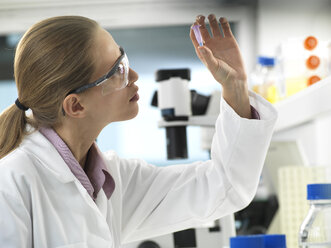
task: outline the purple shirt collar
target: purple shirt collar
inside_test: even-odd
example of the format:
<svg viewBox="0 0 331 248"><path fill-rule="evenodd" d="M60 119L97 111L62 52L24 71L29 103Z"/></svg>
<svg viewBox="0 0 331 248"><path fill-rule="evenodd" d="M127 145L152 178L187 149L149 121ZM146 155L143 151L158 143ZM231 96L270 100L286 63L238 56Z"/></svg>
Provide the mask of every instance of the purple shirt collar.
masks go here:
<svg viewBox="0 0 331 248"><path fill-rule="evenodd" d="M260 120L260 116L257 110L252 106L251 107L251 119L253 119Z"/></svg>
<svg viewBox="0 0 331 248"><path fill-rule="evenodd" d="M87 191L94 201L101 188L103 189L108 199L110 198L115 188L115 183L113 178L108 172L104 161L102 155L95 142L92 145L88 153L84 170L80 165L74 156L69 148L57 133L51 128L41 128L39 131L51 142L59 153L74 175L80 182Z"/></svg>

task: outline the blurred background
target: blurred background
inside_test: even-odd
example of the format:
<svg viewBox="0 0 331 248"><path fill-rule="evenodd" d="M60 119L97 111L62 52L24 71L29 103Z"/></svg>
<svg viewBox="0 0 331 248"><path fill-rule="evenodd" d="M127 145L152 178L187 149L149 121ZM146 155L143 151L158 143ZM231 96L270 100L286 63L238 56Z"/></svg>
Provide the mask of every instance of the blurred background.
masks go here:
<svg viewBox="0 0 331 248"><path fill-rule="evenodd" d="M188 159L167 161L166 141L164 128L158 128L158 122L161 118L160 110L151 106L152 97L158 86L155 80L155 72L160 69L190 68L191 72L190 88L206 95L222 88L213 79L196 55L189 37L190 28L197 15L214 13L218 17L227 17L241 49L249 79L249 87L273 103L279 112L279 119L265 163L265 168L256 198L248 208L236 214L236 228L238 234L268 233L286 233L287 237L288 247L297 247L297 229L307 211L305 188L308 182L331 182L330 165L331 127L331 81L329 76L331 69L331 0L191 0L60 0L56 1L44 0L0 0L0 113L17 99L17 93L13 76L13 59L17 43L27 29L36 22L52 16L65 15L81 15L94 19L110 32L118 44L123 46L129 58L131 67L138 72L139 100L140 113L135 119L125 122L111 124L103 130L97 141L102 151L115 150L120 156L128 158L141 158L157 166L161 166L209 159L209 152L200 148L200 127L187 127Z"/></svg>
<svg viewBox="0 0 331 248"><path fill-rule="evenodd" d="M197 58L189 37L190 26L198 14L205 14L213 13L218 17L224 16L229 19L231 26L240 46L248 72L254 71L257 55L274 56L277 46L289 37L299 37L314 35L321 40L328 40L331 23L331 2L327 0L310 1L306 0L281 0L277 1L267 0L209 0L205 1L173 0L164 1L158 0L104 0L100 1L82 0L57 1L43 0L30 1L24 0L0 0L0 112L14 102L17 96L13 76L13 57L17 43L24 32L34 23L45 18L58 15L81 15L89 17L97 21L112 34L117 43L124 47L130 60L130 66L138 72L139 76L138 86L141 97L139 101L140 112L137 118L128 122L118 123L113 123L103 131L98 140L100 147L103 151L113 149L117 151L121 156L130 157L139 157L158 165L169 164L166 159L164 130L157 128L156 122L160 117L159 111L150 105L152 95L157 88L155 81L155 71L159 69L178 68L191 68L191 78L190 87L200 92L207 94L216 89L221 89ZM199 144L199 129L191 126L188 130L189 142L189 161L208 158L208 153L201 150Z"/></svg>

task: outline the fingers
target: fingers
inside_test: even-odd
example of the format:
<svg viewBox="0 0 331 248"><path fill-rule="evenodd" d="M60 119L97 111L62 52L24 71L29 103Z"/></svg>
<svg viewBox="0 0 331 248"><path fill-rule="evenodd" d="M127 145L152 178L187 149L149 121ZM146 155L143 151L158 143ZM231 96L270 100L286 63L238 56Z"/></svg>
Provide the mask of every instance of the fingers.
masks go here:
<svg viewBox="0 0 331 248"><path fill-rule="evenodd" d="M223 31L224 37L229 37L233 36L232 33L229 23L226 18L222 17L218 20L220 20L221 26Z"/></svg>
<svg viewBox="0 0 331 248"><path fill-rule="evenodd" d="M221 29L222 29L224 37L229 37L233 36L229 23L225 17L221 17L219 20L221 24L221 28L220 30L219 24L214 14L210 14L208 17L209 22L211 30L213 37L223 37L222 34ZM196 19L196 23L200 25L200 29L201 35L204 41L208 41L211 38L205 23L205 18L203 15L199 15Z"/></svg>
<svg viewBox="0 0 331 248"><path fill-rule="evenodd" d="M222 37L222 36L218 22L214 14L210 14L208 17L212 33L214 37Z"/></svg>

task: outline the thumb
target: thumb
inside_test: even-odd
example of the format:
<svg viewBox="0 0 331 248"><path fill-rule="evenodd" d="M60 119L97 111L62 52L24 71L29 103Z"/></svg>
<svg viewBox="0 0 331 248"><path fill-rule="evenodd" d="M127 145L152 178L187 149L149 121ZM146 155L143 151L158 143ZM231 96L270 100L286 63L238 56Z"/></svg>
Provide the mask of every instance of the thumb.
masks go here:
<svg viewBox="0 0 331 248"><path fill-rule="evenodd" d="M218 62L216 58L214 56L212 52L208 47L204 46L199 46L201 47L198 47L199 52L203 61L202 61L213 74L217 69L218 67Z"/></svg>
<svg viewBox="0 0 331 248"><path fill-rule="evenodd" d="M212 52L208 47L204 46L198 48L200 53L202 62L205 64L214 77L216 81L221 82L219 83L224 84L229 79L230 73L233 69L229 67L230 66L223 61L215 58L215 57Z"/></svg>

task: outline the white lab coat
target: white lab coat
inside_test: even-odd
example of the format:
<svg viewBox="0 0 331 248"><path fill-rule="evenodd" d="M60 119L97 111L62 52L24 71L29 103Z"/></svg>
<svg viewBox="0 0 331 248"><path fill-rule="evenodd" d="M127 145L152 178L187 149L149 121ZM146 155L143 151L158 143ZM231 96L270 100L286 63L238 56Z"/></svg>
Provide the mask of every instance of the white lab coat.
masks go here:
<svg viewBox="0 0 331 248"><path fill-rule="evenodd" d="M24 138L20 146L0 161L0 247L73 248L90 247L88 248L118 247L123 243L164 234L199 225L204 222L220 218L243 208L248 205L255 195L260 175L275 123L277 114L274 108L260 97L250 92L250 102L259 112L262 120L250 120L239 117L225 101L221 99L221 112L216 124L216 132L212 145L212 160L185 165L162 167L156 167L138 159L121 159L113 152L104 153L104 157L109 171L115 181L116 189L108 201L102 189L95 203L85 189L72 173L52 144L40 133L36 131Z"/></svg>

